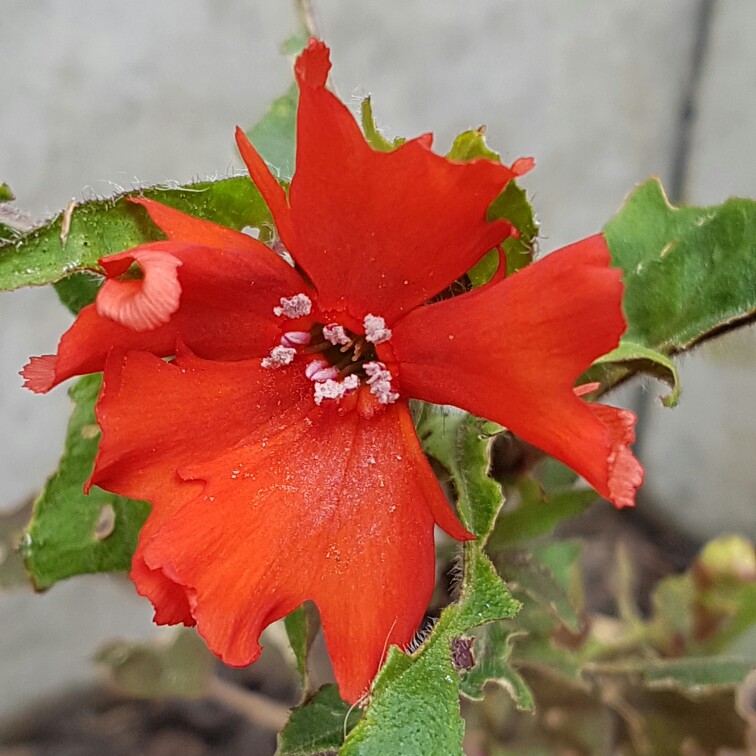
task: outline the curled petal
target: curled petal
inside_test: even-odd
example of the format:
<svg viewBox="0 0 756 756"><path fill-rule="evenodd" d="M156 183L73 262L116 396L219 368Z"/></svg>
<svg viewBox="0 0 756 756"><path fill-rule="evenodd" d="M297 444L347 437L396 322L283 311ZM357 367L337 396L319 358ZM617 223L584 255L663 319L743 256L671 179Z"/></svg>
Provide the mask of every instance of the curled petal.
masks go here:
<svg viewBox="0 0 756 756"><path fill-rule="evenodd" d="M640 467L628 450L631 426L629 412L618 416L583 402L573 391L574 382L598 357L615 348L625 327L621 306L622 288L620 270L610 268L610 255L602 236L592 237L557 252L497 284L414 311L395 325L392 345L402 390L410 396L441 404L451 404L502 424L527 441L569 465L618 506L630 505L642 477Z"/></svg>
<svg viewBox="0 0 756 756"><path fill-rule="evenodd" d="M281 335L281 327L273 313L282 297L307 290L307 285L298 273L269 249L250 238L253 247L210 248L181 241L158 242L103 259L101 263L109 276L98 295L96 303L83 308L73 325L61 338L56 356L34 358L23 370L27 388L41 393L72 376L102 370L110 349L125 351L139 349L163 356L174 354L175 343L179 338L200 356L211 359L233 360L265 355ZM145 278L141 281L117 280L127 271L133 260L145 262ZM177 277L161 294L161 269L173 270ZM175 306L169 318L146 331L142 327L162 319ZM174 305L174 297L178 291L181 299Z"/></svg>
<svg viewBox="0 0 756 756"><path fill-rule="evenodd" d="M180 259L168 253L147 248L138 249L103 259L101 263L109 276L97 294L96 305L98 314L138 332L149 331L168 322L179 306L181 291L177 269L182 264ZM140 280L121 280L111 276L116 271L127 269L133 263L137 263L143 276Z"/></svg>

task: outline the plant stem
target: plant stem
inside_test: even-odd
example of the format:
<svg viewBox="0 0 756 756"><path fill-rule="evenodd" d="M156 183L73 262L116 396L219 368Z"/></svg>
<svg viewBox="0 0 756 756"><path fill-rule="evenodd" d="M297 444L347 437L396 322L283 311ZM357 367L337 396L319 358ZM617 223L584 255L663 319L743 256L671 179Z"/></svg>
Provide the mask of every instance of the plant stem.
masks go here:
<svg viewBox="0 0 756 756"><path fill-rule="evenodd" d="M309 37L319 38L319 34L313 8L312 0L294 0L301 25Z"/></svg>

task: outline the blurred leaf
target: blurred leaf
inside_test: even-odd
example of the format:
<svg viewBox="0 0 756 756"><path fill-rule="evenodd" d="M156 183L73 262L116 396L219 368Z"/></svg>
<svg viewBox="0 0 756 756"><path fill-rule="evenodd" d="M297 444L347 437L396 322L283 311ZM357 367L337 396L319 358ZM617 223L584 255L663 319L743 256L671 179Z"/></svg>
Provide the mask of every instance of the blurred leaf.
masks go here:
<svg viewBox="0 0 756 756"><path fill-rule="evenodd" d="M465 546L465 573L459 601L445 608L433 631L418 650L408 655L391 646L385 663L374 682L370 701L363 718L348 737L340 753L346 756L396 753L400 743L402 755L451 754L461 753L464 728L459 706L460 679L452 662L451 642L481 624L514 616L520 604L512 597L488 560L475 542Z"/></svg>
<svg viewBox="0 0 756 756"><path fill-rule="evenodd" d="M497 520L495 529L489 541L489 549L497 550L541 536L549 535L561 521L579 515L597 500L597 494L591 489L576 489L571 487L548 494L537 481L525 477L517 483L516 490L520 496L520 502L516 509L502 512Z"/></svg>
<svg viewBox="0 0 756 756"><path fill-rule="evenodd" d="M65 448L58 470L48 481L34 505L33 517L21 542L22 554L35 586L39 589L47 588L58 581L76 574L128 570L141 527L149 511L149 504L123 498L93 487L87 496L82 489L92 471L100 435L93 408L101 385L101 375L91 375L80 379L69 392L76 406L69 423Z"/></svg>
<svg viewBox="0 0 756 756"><path fill-rule="evenodd" d="M679 375L676 366L668 357L657 351L623 339L616 349L600 358L594 363L599 365L617 363L624 364L635 372L645 372L667 382L672 388L672 392L661 400L666 407L673 407L677 405L680 393Z"/></svg>
<svg viewBox="0 0 756 756"><path fill-rule="evenodd" d="M522 550L507 550L497 556L497 566L512 590L518 594L523 594L539 604L571 630L576 633L580 631L580 623L564 586L549 567L529 552ZM573 563L569 561L567 569Z"/></svg>
<svg viewBox="0 0 756 756"><path fill-rule="evenodd" d="M284 95L275 99L262 119L246 132L250 140L256 149L273 170L280 180L290 180L295 170L296 117L298 101L298 87L292 83Z"/></svg>
<svg viewBox="0 0 756 756"><path fill-rule="evenodd" d="M239 230L249 226L260 228L272 224L269 212L260 194L248 178L239 177L213 182L203 182L174 189L157 187L127 194L113 199L85 202L74 208L65 245L61 240L62 213L46 223L14 240L0 245L0 291L55 282L82 270L97 271L99 258L125 250L164 237L150 221L145 210L126 201L127 196L145 196L197 217ZM80 283L92 293L90 282L79 278L76 285L71 284L66 296L79 305L83 298L70 291Z"/></svg>
<svg viewBox="0 0 756 756"><path fill-rule="evenodd" d="M179 629L166 644L166 639L143 643L116 641L107 644L96 653L95 660L106 669L110 683L129 696L144 698L157 698L176 697L195 698L207 695L214 674L215 660L202 639L191 629Z"/></svg>
<svg viewBox="0 0 756 756"><path fill-rule="evenodd" d="M361 119L363 131L367 141L373 149L380 151L388 152L392 151L406 142L406 139L398 137L391 141L387 140L378 129L374 119L372 108L372 101L370 95L361 102Z"/></svg>
<svg viewBox="0 0 756 756"><path fill-rule="evenodd" d="M15 197L8 184L6 183L0 183L0 202L4 202L13 201Z"/></svg>
<svg viewBox="0 0 756 756"><path fill-rule="evenodd" d="M531 711L536 707L532 692L522 677L510 664L513 643L521 634L516 631L508 630L502 622L494 622L474 631L475 642L473 647L476 659L476 665L462 676L461 693L472 700L483 700L485 684L490 682L506 690L519 711Z"/></svg>
<svg viewBox="0 0 756 756"><path fill-rule="evenodd" d="M653 178L636 189L619 212L604 229L614 263L624 271L625 293L623 303L628 323L625 339L637 345L648 347L668 355L685 350L697 342L736 324L753 319L756 312L756 201L743 199L731 199L720 205L706 208L687 207L675 208L670 205L658 180Z"/></svg>
<svg viewBox="0 0 756 756"><path fill-rule="evenodd" d="M326 685L316 692L304 705L293 710L287 724L279 734L277 756L304 756L338 749L344 741L345 733L352 729L361 716L360 709L349 705L341 699L336 685Z"/></svg>
<svg viewBox="0 0 756 756"><path fill-rule="evenodd" d="M297 668L303 683L303 688L307 692L309 685L309 678L307 660L310 649L320 627L319 617L313 604L308 603L302 605L284 618L284 624L290 644L295 656Z"/></svg>
<svg viewBox="0 0 756 756"><path fill-rule="evenodd" d="M15 588L21 586L29 587L29 581L19 549L20 543L24 528L28 521L29 515L29 507L25 506L18 510L4 514L0 513L0 589L7 588Z"/></svg>
<svg viewBox="0 0 756 756"><path fill-rule="evenodd" d="M450 473L456 490L458 511L464 525L483 540L491 529L503 502L501 486L488 475L490 466L490 449L493 436L500 430L498 426L457 410L433 405L416 403L416 430L426 453L438 460Z"/></svg>
<svg viewBox="0 0 756 756"><path fill-rule="evenodd" d="M690 694L707 694L718 688L731 688L741 683L756 666L756 660L732 659L718 656L680 659L632 660L615 663L588 664L584 673L589 676L602 675L621 675L635 678L642 684L651 688L680 690Z"/></svg>

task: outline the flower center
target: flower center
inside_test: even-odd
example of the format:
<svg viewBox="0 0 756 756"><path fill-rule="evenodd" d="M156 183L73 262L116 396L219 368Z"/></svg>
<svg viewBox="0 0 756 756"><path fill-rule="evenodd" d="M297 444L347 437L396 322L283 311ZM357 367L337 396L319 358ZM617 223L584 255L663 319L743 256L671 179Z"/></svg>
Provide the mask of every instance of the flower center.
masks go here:
<svg viewBox="0 0 756 756"><path fill-rule="evenodd" d="M285 331L279 342L261 362L262 368L273 369L291 365L299 355L306 358L305 374L314 384L314 401L318 406L326 400L339 400L353 393L364 383L380 404L395 403L400 396L392 387L393 376L385 364L378 360L375 345L390 340L392 333L382 317L369 314L364 317L364 335L355 333L337 322L322 323L316 321L307 331L297 330ZM312 313L312 302L304 293L288 298L281 298L280 305L274 308L274 314L278 317L294 320Z"/></svg>

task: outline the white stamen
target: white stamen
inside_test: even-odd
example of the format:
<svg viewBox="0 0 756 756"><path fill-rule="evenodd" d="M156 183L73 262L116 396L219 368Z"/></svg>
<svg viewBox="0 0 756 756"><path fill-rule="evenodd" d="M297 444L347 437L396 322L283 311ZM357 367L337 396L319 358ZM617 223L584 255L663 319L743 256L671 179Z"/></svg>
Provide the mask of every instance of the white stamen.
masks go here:
<svg viewBox="0 0 756 756"><path fill-rule="evenodd" d="M352 340L347 334L343 326L334 323L323 326L322 331L323 337L333 345L345 345L350 344Z"/></svg>
<svg viewBox="0 0 756 756"><path fill-rule="evenodd" d="M375 396L380 404L390 404L396 402L399 398L399 394L392 390L392 375L387 369L384 363L378 361L374 361L363 364L363 369L368 376L367 383L370 387L370 392Z"/></svg>
<svg viewBox="0 0 756 756"><path fill-rule="evenodd" d="M328 363L324 360L313 360L307 364L305 371L306 377L315 382L321 382L338 377L339 373L338 369Z"/></svg>
<svg viewBox="0 0 756 756"><path fill-rule="evenodd" d="M281 339L281 344L286 347L305 346L311 342L311 334L306 331L292 331L284 333Z"/></svg>
<svg viewBox="0 0 756 756"><path fill-rule="evenodd" d="M264 358L261 362L262 368L276 368L291 364L296 356L296 349L280 345L274 347L271 351L269 356Z"/></svg>
<svg viewBox="0 0 756 756"><path fill-rule="evenodd" d="M365 338L369 343L378 344L388 341L392 335L392 331L386 327L384 318L371 314L367 314L364 319Z"/></svg>
<svg viewBox="0 0 756 756"><path fill-rule="evenodd" d="M308 296L302 292L289 298L282 297L280 300L280 305L273 308L274 314L279 317L283 316L291 319L295 319L310 314L312 310L312 302Z"/></svg>
<svg viewBox="0 0 756 756"><path fill-rule="evenodd" d="M329 399L338 400L357 389L360 381L357 375L350 375L340 382L330 379L323 382L316 383L314 387L314 400L317 405L321 405L325 399Z"/></svg>

